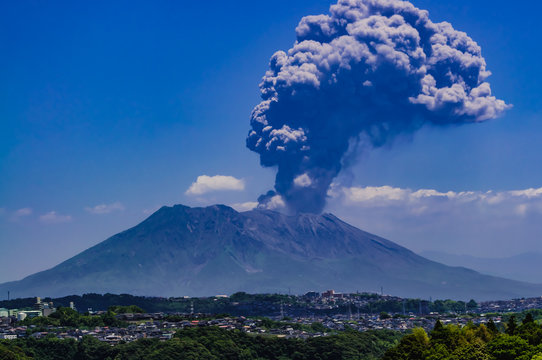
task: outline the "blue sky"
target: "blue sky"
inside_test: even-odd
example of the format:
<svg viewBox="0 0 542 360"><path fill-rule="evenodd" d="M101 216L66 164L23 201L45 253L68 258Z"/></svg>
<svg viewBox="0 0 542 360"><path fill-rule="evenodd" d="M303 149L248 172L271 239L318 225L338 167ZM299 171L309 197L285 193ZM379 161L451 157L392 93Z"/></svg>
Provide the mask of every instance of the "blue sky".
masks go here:
<svg viewBox="0 0 542 360"><path fill-rule="evenodd" d="M94 2L90 3L18 1L0 4L0 129L0 245L0 281L13 280L54 265L120 231L138 223L160 206L181 203L198 206L219 202L229 204L251 202L274 185L274 170L260 168L258 156L245 147L251 109L260 101L258 84L268 67L269 58L277 50L288 50L295 40L295 28L302 16L327 12L331 1L220 2ZM515 106L499 119L465 127L426 128L409 138L400 138L389 146L361 154L354 165L339 175L341 186L326 208L352 223L418 251L433 250L494 256L542 249L540 221L542 212L536 191L530 196L510 191L542 188L542 87L540 31L538 15L542 7L537 1L527 7L504 1L419 1L412 1L417 7L429 10L432 21L449 21L456 29L467 32L480 46L492 75L489 79L494 95ZM219 175L243 179L241 187L197 194L185 193L200 175ZM469 192L476 194L462 203L457 195L435 195L421 199L411 195L420 189L431 189L443 194ZM483 200L497 196L488 209Z"/></svg>

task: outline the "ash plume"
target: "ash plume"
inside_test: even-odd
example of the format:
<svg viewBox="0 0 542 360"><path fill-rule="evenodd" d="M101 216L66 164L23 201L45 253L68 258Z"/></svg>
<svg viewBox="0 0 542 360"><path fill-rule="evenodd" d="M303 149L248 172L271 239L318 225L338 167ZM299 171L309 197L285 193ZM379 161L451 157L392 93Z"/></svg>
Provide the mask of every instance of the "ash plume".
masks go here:
<svg viewBox="0 0 542 360"><path fill-rule="evenodd" d="M510 106L493 96L486 80L490 75L478 44L463 32L457 31L448 22L434 23L429 19L427 11L418 9L408 2L395 0L341 0L330 8L330 14L303 17L296 29L297 41L287 52L279 51L272 56L268 70L260 85L262 101L253 109L246 147L260 154L261 165L268 167L277 166L275 192L261 196L260 203L263 207L279 194L290 211L320 213L326 204L326 194L332 181L339 173L344 165L342 160L353 144L379 147L393 139L398 134L411 133L427 124L441 125L475 123L495 118Z"/></svg>

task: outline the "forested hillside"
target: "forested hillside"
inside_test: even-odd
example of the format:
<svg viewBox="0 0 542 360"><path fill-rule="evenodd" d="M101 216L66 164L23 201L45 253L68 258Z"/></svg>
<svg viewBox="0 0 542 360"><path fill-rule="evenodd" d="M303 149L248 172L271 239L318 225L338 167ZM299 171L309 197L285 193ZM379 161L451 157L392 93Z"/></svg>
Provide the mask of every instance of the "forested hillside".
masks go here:
<svg viewBox="0 0 542 360"><path fill-rule="evenodd" d="M403 337L398 345L387 351L382 360L542 360L542 327L534 319L531 313L527 313L521 323L517 322L516 316L511 316L506 324L497 327L493 321L489 322L487 326L483 324L478 326L470 325L460 327L453 325L442 325L440 321L436 323L435 328L428 334L422 329L416 329L410 334Z"/></svg>

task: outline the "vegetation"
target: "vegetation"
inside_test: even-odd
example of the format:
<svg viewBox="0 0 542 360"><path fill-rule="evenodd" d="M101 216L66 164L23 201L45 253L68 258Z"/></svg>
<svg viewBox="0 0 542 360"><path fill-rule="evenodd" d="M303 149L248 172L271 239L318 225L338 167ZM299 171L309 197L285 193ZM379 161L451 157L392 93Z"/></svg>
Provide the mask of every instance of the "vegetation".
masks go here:
<svg viewBox="0 0 542 360"><path fill-rule="evenodd" d="M518 323L516 316L510 315L501 332L492 320L487 326L483 324L476 326L471 323L463 327L452 325L443 325L439 320L429 335L422 329L416 329L410 334L404 336L398 345L387 351L382 360L528 360L542 359L542 327L536 323L532 313L526 312L523 317L522 321Z"/></svg>
<svg viewBox="0 0 542 360"><path fill-rule="evenodd" d="M304 331L310 333L318 333L331 332L331 330L327 328L320 322L314 322L310 325L297 323L295 322L290 322L291 319L284 318L283 321L275 321L269 318L265 317L253 317L260 321L260 326L265 329L279 329L292 328L293 330L297 330Z"/></svg>
<svg viewBox="0 0 542 360"><path fill-rule="evenodd" d="M108 311L110 311L117 314L136 313L145 313L145 311L141 308L139 306L133 305L124 306L120 305L115 305L110 307L109 307Z"/></svg>
<svg viewBox="0 0 542 360"><path fill-rule="evenodd" d="M85 294L81 296L76 295L53 299L49 298L41 299L45 302L53 302L57 306L67 307L71 301L80 309L89 309L104 311L113 307L117 308L114 312L118 313L129 312L139 313L138 309L144 309L149 312L184 313L190 313L193 308L196 313L214 314L227 313L232 315L257 316L268 316L273 313L279 313L281 305L286 306L290 313L301 315L307 312L309 308L311 313L321 315L328 315L352 312L379 314L383 312L396 314L401 313L425 313L434 312L445 313L449 312L462 313L466 311L474 311L477 307L477 303L472 300L468 302L448 300L442 300L430 301L418 299L411 299L383 298L377 294L367 293L353 294L356 298L369 302L358 308L341 300L337 301L337 307L330 309L312 309L304 297L280 294L250 294L243 292L238 292L226 298L219 297L195 298L168 298L136 296L125 294ZM26 298L0 301L0 307L13 308L31 308L35 302L35 298Z"/></svg>
<svg viewBox="0 0 542 360"><path fill-rule="evenodd" d="M372 301L360 308L360 312L377 314L382 312L393 313L402 313L403 311L406 313L421 313L426 314L430 312L446 313L451 312L458 313L462 313L476 310L478 305L473 299L468 302L449 300L440 300L430 301L418 299L406 299L402 300L394 299L379 299L377 294L361 294L358 296L362 297L366 300L370 300Z"/></svg>
<svg viewBox="0 0 542 360"><path fill-rule="evenodd" d="M85 294L81 296L75 295L58 298L43 298L42 302L53 302L56 306L67 307L71 301L80 309L91 309L95 311L104 311L113 307L131 307L143 309L149 312L184 313L190 313L193 307L196 313L216 314L221 313L228 313L234 315L268 315L273 311L278 312L281 304L287 305L296 303L296 296L273 294L248 294L241 291L226 298L209 297L205 298L168 298L135 296L127 294ZM0 301L0 307L24 309L31 309L35 302L35 298L26 298Z"/></svg>
<svg viewBox="0 0 542 360"><path fill-rule="evenodd" d="M277 359L311 359L322 360L329 359L438 360L542 360L542 326L536 321L542 318L542 311L533 310L518 314L508 314L499 325L491 320L485 325L475 325L471 322L465 326L443 325L439 320L429 334L419 327L406 335L397 332L384 330L360 332L349 329L329 336L309 338L305 340L280 338L275 336L247 334L238 330L227 330L216 327L191 327L179 330L171 340L143 339L113 346L86 335L79 342L72 339L60 340L52 333L47 337L38 339L31 336L14 340L0 340L0 359L65 359L69 360L102 359L120 360L125 359ZM37 325L34 329L38 331L40 325L75 327L112 325L116 321L115 312L134 311L139 309L127 307L113 307L103 314L94 316L78 313L68 308L60 308L51 316L24 320L25 324ZM313 332L322 332L326 330L321 323L306 325L260 318L262 327L272 329L287 327Z"/></svg>
<svg viewBox="0 0 542 360"><path fill-rule="evenodd" d="M214 327L197 327L180 330L172 340L162 341L155 339L142 339L112 347L88 335L78 342L70 339L62 340L52 337L37 339L32 338L0 341L0 359L86 360L103 359L127 360L150 359L230 359L234 360L267 359L327 360L346 359L362 359L375 360L380 358L384 352L398 342L400 334L392 331L371 331L362 333L355 331L347 331L337 335L304 340L279 338L271 336L252 336L239 331L230 331Z"/></svg>
<svg viewBox="0 0 542 360"><path fill-rule="evenodd" d="M465 326L443 325L439 320L429 334L419 328L405 335L398 332L382 330L377 331L357 332L346 326L345 330L325 337L314 337L306 340L281 338L269 335L257 335L214 327L192 327L181 330L171 340L143 339L113 346L86 335L81 341L57 339L52 332L48 337L37 339L31 336L14 340L0 340L0 359L109 359L113 360L134 359L312 359L320 360L331 359L436 360L542 360L542 310L530 310L522 313L487 314L488 318L499 316L503 320L497 324L491 320L485 325L475 325L471 323ZM39 331L47 331L46 326L54 326L70 328L93 328L99 326L126 326L115 315L127 313L144 313L148 306L153 311L195 306L207 309L212 319L229 316L217 310L229 309L233 313L244 311L254 303L284 304L295 305L304 300L299 297L284 295L253 295L245 293L237 293L228 298L174 299L136 297L131 295L93 294L82 295L79 300L69 297L54 300L56 304L73 302L94 305L96 309L109 304L108 310L98 315L82 314L66 307L60 307L48 317L27 318L18 324L31 326L28 334ZM473 301L465 303L448 300L431 302L414 299L384 299L375 294L356 294L363 299L372 301L367 307L381 318L400 317L404 307L405 312L462 312L475 309L478 305ZM283 321L274 321L265 317L258 317L264 329L283 329L287 327L312 333L329 332L319 321L309 325ZM191 319L189 315L170 314L165 320L176 321ZM22 306L27 299L18 299ZM136 305L128 304L132 300ZM473 317L481 315L467 314Z"/></svg>
<svg viewBox="0 0 542 360"><path fill-rule="evenodd" d="M123 326L127 324L114 317L118 314L114 310L119 310L118 307L112 307L106 312L99 315L81 314L71 308L59 307L56 312L47 317L40 316L32 318L28 318L18 323L21 325L36 325L35 331L39 331L46 326L56 326L84 328L90 328L108 326ZM120 310L127 310L121 308Z"/></svg>

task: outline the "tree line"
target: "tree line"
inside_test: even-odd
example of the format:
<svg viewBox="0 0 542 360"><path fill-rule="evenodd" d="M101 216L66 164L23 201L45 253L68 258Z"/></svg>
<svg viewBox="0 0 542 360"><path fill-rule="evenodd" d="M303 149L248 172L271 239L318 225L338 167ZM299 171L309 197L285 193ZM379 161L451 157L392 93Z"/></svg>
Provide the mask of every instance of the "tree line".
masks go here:
<svg viewBox="0 0 542 360"><path fill-rule="evenodd" d="M522 320L518 322L516 315L510 315L506 323L498 326L491 320L486 324L475 325L470 323L463 327L455 325L444 325L438 320L433 330L428 334L421 328L414 329L411 334L405 335L397 345L386 352L382 359L387 360L542 360L542 328L530 312L525 314Z"/></svg>
<svg viewBox="0 0 542 360"><path fill-rule="evenodd" d="M111 346L91 336L85 336L79 341L68 339L62 340L52 336L39 339L30 338L11 340L0 340L0 359L24 360L29 359L52 360L134 360L189 360L216 360L220 359L235 360L293 359L298 360L320 360L359 359L376 360L382 357L386 350L398 343L401 333L385 330L362 332L350 330L331 336L312 338L306 340L281 338L270 336L252 335L236 330L227 330L216 327L195 327L179 330L171 340L162 341L155 339L142 339L132 342Z"/></svg>
<svg viewBox="0 0 542 360"><path fill-rule="evenodd" d="M437 312L441 313L452 312L458 313L477 310L477 303L473 300L468 302L449 300L439 300L431 301L419 299L410 299L384 298L376 294L364 293L358 293L353 295L356 299L365 301L365 304L358 307L352 306L346 301L338 300L337 307L329 309L317 309L311 308L310 301L301 296L278 294L250 294L243 292L237 292L226 298L205 297L199 298L170 298L135 296L127 294L94 294L74 295L57 298L43 298L42 302L53 302L55 306L68 307L71 301L83 312L90 308L94 310L106 310L113 306L128 306L133 305L152 313L156 312L175 313L190 313L193 309L198 313L216 314L221 313L227 313L232 315L255 316L267 316L280 313L280 307L284 306L292 315L303 315L307 313L321 316L352 312L378 314L382 312L426 314L430 312ZM21 309L26 308L32 308L35 303L35 298L23 298L17 299L0 301L0 307Z"/></svg>

